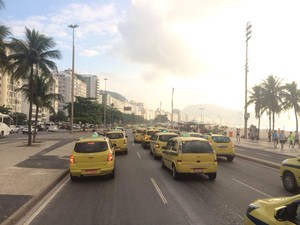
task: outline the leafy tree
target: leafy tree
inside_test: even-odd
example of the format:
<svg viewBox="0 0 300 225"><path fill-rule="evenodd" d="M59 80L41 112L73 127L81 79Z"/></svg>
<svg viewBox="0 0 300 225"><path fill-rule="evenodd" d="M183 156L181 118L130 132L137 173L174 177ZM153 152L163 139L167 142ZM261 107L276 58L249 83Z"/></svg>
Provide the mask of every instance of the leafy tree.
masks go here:
<svg viewBox="0 0 300 225"><path fill-rule="evenodd" d="M154 120L155 123L165 123L169 122L169 118L168 120L167 115L157 115L155 119Z"/></svg>
<svg viewBox="0 0 300 225"><path fill-rule="evenodd" d="M260 128L260 122L261 116L265 110L264 106L263 105L262 87L259 85L255 85L250 93L250 99L247 104L254 104L255 106L255 116L258 120L258 134L259 136Z"/></svg>
<svg viewBox="0 0 300 225"><path fill-rule="evenodd" d="M43 109L48 109L51 113L55 112L55 110L52 105L53 100L54 101L63 101L63 99L62 95L54 93L51 93L51 90L55 81L54 80L51 76L49 76L42 72L41 76L34 75L33 86L33 102L36 107L35 118L35 124L37 125L38 124L38 120L39 110L45 108ZM21 88L17 89L17 91L22 91L22 92L25 97L25 99L29 100L30 94L30 88L28 84L24 84ZM35 131L33 137L33 142L35 142L36 132L37 127L36 125L35 127Z"/></svg>
<svg viewBox="0 0 300 225"><path fill-rule="evenodd" d="M6 114L10 114L11 110L11 108L5 107L5 105L1 106L0 107L0 113Z"/></svg>
<svg viewBox="0 0 300 225"><path fill-rule="evenodd" d="M7 55L7 49L9 45L6 43L5 39L11 34L8 27L1 25L0 26L0 68L4 71L9 64L9 61ZM1 3L0 1L0 5L1 7Z"/></svg>
<svg viewBox="0 0 300 225"><path fill-rule="evenodd" d="M272 116L272 130L274 130L275 124L275 114L281 113L282 109L282 94L283 88L281 84L282 80L275 76L271 75L267 77L267 79L262 82L262 103L263 107L269 110L269 119L271 124L271 114Z"/></svg>
<svg viewBox="0 0 300 225"><path fill-rule="evenodd" d="M32 145L31 133L32 111L33 100L34 92L34 73L37 77L40 71L50 76L51 71L57 71L57 67L55 63L49 59L60 59L61 57L60 51L56 50L52 50L56 45L52 38L47 37L34 29L30 31L26 26L25 31L25 41L14 38L12 38L10 45L12 52L8 57L12 62L9 66L9 71L10 69L12 79L16 80L23 79L28 79L29 89L29 112L28 123L29 129L28 142L28 146Z"/></svg>
<svg viewBox="0 0 300 225"><path fill-rule="evenodd" d="M76 96L76 99L74 103L74 122L77 123L82 123L83 127L83 130L85 130L85 124L88 123L94 124L99 124L101 123L102 115L103 110L102 105L98 104L95 98L87 98ZM70 116L71 112L71 103L68 103L65 108L66 110L67 108Z"/></svg>
<svg viewBox="0 0 300 225"><path fill-rule="evenodd" d="M5 7L5 2L2 0L0 0L0 9L4 9Z"/></svg>
<svg viewBox="0 0 300 225"><path fill-rule="evenodd" d="M300 91L297 87L297 83L294 81L291 83L287 83L284 87L282 96L283 98L283 107L285 110L292 109L294 110L294 112L296 123L296 130L298 133L298 115L297 115L300 110L300 104L299 106L300 100Z"/></svg>
<svg viewBox="0 0 300 225"><path fill-rule="evenodd" d="M54 111L52 115L51 115L49 119L51 120L49 121L58 122L67 122L68 118L66 115L64 111L60 111L60 109L57 113L55 112Z"/></svg>
<svg viewBox="0 0 300 225"><path fill-rule="evenodd" d="M27 115L23 113L15 112L10 115L14 122L12 122L16 125L20 125L21 123L21 125L25 124L25 122L27 119Z"/></svg>

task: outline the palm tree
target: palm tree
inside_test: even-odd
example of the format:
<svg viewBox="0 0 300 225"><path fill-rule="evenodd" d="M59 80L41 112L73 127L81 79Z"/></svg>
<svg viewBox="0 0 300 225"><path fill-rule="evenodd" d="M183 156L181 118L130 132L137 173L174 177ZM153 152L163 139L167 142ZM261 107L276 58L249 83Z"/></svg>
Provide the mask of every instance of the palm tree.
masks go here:
<svg viewBox="0 0 300 225"><path fill-rule="evenodd" d="M45 109L49 109L51 113L55 113L52 102L55 101L64 101L63 96L59 94L51 93L51 90L53 86L54 82L53 78L48 76L43 73L41 76L34 76L33 85L34 90L33 95L33 102L36 107L35 120L35 125L38 123L38 116L39 110L45 108ZM28 84L24 84L18 91L22 91L22 92L27 100L29 100L30 94L30 89ZM34 133L33 138L33 142L35 142L37 125L35 126L35 132Z"/></svg>
<svg viewBox="0 0 300 225"><path fill-rule="evenodd" d="M9 67L11 75L14 80L25 79L29 79L29 88L30 92L29 99L29 107L28 128L29 126L28 144L26 145L30 146L32 142L31 137L32 110L34 89L33 83L34 73L38 76L40 71L50 76L51 70L57 71L57 67L55 63L49 59L60 59L61 55L59 50L52 50L56 45L52 38L46 37L45 35L39 34L39 32L35 30L29 30L26 26L25 30L25 34L26 38L25 41L14 38L13 37L10 45L13 52L8 56L12 63Z"/></svg>
<svg viewBox="0 0 300 225"><path fill-rule="evenodd" d="M258 120L258 135L259 137L260 129L260 120L261 116L266 109L263 105L262 90L263 92L261 85L255 85L250 92L250 99L247 104L250 105L250 104L254 104L255 106L255 116Z"/></svg>
<svg viewBox="0 0 300 225"><path fill-rule="evenodd" d="M298 115L297 115L300 110L300 104L299 106L300 100L300 91L297 87L297 83L294 81L291 83L287 83L284 87L283 93L283 97L284 101L283 102L283 106L285 110L292 109L294 109L294 111L296 122L296 130L298 133Z"/></svg>
<svg viewBox="0 0 300 225"><path fill-rule="evenodd" d="M8 27L1 25L0 26L0 67L3 71L8 65L9 61L8 62L7 51L8 45L6 41L4 40L11 34ZM0 4L1 6L1 2Z"/></svg>
<svg viewBox="0 0 300 225"><path fill-rule="evenodd" d="M0 9L4 9L5 8L5 4L3 0L0 0Z"/></svg>
<svg viewBox="0 0 300 225"><path fill-rule="evenodd" d="M282 81L283 80L273 76L274 75L269 75L267 79L262 82L262 103L263 107L267 109L269 112L269 122L271 125L271 115L272 117L272 130L274 130L275 124L275 114L281 113L282 109L282 92L283 88L281 84Z"/></svg>

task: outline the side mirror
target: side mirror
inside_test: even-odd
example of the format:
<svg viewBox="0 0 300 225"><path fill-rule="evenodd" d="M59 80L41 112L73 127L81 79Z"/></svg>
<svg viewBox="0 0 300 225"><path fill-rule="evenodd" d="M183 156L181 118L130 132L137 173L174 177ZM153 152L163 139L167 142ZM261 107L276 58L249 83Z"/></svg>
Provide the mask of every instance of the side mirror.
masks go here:
<svg viewBox="0 0 300 225"><path fill-rule="evenodd" d="M285 221L289 219L288 207L286 206L283 206L275 208L274 212L274 216L276 220L281 221Z"/></svg>

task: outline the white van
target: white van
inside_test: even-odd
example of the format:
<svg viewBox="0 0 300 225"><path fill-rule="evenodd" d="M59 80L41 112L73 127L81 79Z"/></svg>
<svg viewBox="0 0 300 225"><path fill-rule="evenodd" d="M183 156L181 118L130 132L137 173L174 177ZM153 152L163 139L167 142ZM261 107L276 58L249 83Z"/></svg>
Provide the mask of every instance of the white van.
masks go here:
<svg viewBox="0 0 300 225"><path fill-rule="evenodd" d="M0 138L5 137L3 136L8 136L10 134L11 130L11 128L9 126L11 124L12 118L8 115L0 113ZM8 122L8 125L7 124Z"/></svg>

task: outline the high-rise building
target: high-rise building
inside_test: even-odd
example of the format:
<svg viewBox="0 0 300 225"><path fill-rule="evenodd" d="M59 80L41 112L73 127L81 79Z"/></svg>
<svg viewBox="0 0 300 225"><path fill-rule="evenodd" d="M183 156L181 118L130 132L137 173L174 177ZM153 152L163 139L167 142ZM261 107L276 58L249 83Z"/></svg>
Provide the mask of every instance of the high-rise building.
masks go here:
<svg viewBox="0 0 300 225"><path fill-rule="evenodd" d="M86 96L92 98L96 98L96 99L99 103L100 99L100 91L99 93L100 87L100 82L98 76L94 75L78 75L79 77L85 81L86 85Z"/></svg>

